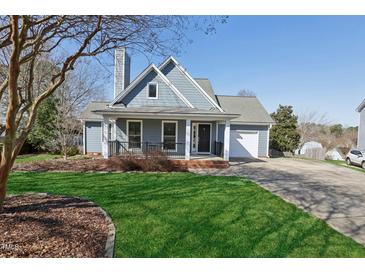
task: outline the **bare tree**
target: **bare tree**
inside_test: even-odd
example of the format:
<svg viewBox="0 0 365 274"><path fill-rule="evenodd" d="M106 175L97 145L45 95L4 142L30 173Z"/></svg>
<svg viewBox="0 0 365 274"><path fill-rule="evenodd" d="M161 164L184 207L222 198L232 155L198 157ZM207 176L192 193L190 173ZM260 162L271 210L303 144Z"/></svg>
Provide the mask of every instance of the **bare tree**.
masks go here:
<svg viewBox="0 0 365 274"><path fill-rule="evenodd" d="M239 96L250 97L254 97L256 96L255 92L252 91L248 89L241 89L238 93L237 95Z"/></svg>
<svg viewBox="0 0 365 274"><path fill-rule="evenodd" d="M90 71L90 62L82 62L77 67L77 68L68 75L64 83L55 95L56 105L55 130L56 136L56 145L63 155L65 160L67 159L68 153L71 148L75 146L75 141L80 137L82 130L82 126L78 118L80 111L91 101L95 99L102 99L103 95L101 91L101 83L97 76L99 75L96 70Z"/></svg>
<svg viewBox="0 0 365 274"><path fill-rule="evenodd" d="M172 52L177 52L186 41L185 32L192 17L170 16L25 16L14 16L0 16L0 61L1 67L6 73L0 84L0 101L6 100L6 109L5 124L0 125L0 134L4 134L4 142L1 154L0 169L0 211L6 194L6 186L10 170L32 127L37 114L37 110L42 101L54 93L64 82L69 71L73 70L76 64L81 58L90 57L96 58L111 51L117 47L126 46L142 52L166 55ZM35 90L35 72L38 65L42 64L41 60L48 60L51 67L47 76L50 81L44 81L43 89ZM208 21L206 31L215 30L211 23L217 21L213 19Z"/></svg>
<svg viewBox="0 0 365 274"><path fill-rule="evenodd" d="M321 114L316 111L309 111L311 112L306 112L299 115L298 120L298 124L297 129L301 137L300 144L300 148L304 143L315 140L319 141L320 136L322 131L324 130L323 126L327 126L330 122L326 114Z"/></svg>

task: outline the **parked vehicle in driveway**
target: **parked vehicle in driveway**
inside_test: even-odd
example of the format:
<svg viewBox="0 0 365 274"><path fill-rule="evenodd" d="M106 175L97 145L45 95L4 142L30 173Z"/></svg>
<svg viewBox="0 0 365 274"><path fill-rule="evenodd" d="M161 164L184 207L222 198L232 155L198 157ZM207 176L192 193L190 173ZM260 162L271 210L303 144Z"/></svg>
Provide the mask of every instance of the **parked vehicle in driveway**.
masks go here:
<svg viewBox="0 0 365 274"><path fill-rule="evenodd" d="M355 150L351 150L346 156L346 163L349 165L358 165L365 169L365 151Z"/></svg>

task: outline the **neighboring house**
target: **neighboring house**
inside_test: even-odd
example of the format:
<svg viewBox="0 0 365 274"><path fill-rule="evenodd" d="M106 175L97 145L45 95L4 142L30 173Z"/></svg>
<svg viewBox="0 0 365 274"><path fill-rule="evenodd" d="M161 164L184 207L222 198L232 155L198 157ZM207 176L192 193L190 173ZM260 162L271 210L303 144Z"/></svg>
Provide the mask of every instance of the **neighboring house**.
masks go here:
<svg viewBox="0 0 365 274"><path fill-rule="evenodd" d="M356 110L360 113L360 119L358 131L358 149L365 150L365 98L363 101Z"/></svg>
<svg viewBox="0 0 365 274"><path fill-rule="evenodd" d="M100 153L105 157L129 151L138 152L143 152L151 150L162 150L170 156L188 159L216 155L222 157L227 160L231 157L268 157L269 129L274 122L256 97L224 96L215 95L209 79L203 78L194 78L172 57L167 58L160 66L151 64L130 83L130 59L125 49L118 49L115 54L114 99L110 102L94 102L90 103L80 117L84 123L84 153Z"/></svg>

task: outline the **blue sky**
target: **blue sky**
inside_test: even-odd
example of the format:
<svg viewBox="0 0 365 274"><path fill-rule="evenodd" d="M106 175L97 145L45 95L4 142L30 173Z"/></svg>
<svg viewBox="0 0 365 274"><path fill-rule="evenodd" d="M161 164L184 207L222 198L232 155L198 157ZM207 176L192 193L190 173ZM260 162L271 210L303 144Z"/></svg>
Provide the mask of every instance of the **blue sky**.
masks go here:
<svg viewBox="0 0 365 274"><path fill-rule="evenodd" d="M365 17L324 16L231 16L226 24L218 25L216 34L206 35L200 32L192 32L187 35L194 41L186 47L177 59L189 72L194 77L209 77L217 94L235 95L241 89L253 90L269 112L275 111L279 104L293 105L297 114L309 111L317 111L322 114L326 113L329 119L335 123L341 123L347 125L358 125L358 114L355 109L365 97ZM149 63L143 56L132 55L132 77L136 76ZM154 62L159 63L162 58L156 58Z"/></svg>

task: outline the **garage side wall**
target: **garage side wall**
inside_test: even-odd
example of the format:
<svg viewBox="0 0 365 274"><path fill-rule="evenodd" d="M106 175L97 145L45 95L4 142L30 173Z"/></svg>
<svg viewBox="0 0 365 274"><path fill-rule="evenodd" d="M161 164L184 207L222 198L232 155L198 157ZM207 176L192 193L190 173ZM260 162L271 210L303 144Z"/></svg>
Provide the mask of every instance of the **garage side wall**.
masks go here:
<svg viewBox="0 0 365 274"><path fill-rule="evenodd" d="M244 125L234 124L232 123L230 127L232 131L233 130L254 130L259 132L259 139L258 156L261 157L266 157L268 152L268 139L269 135L268 134L269 130L269 126L255 125ZM218 133L218 141L224 142L224 124L219 124Z"/></svg>
<svg viewBox="0 0 365 274"><path fill-rule="evenodd" d="M101 132L102 134L101 126L101 122L96 122L89 121L85 122L85 152L88 153L100 153L102 152L101 139Z"/></svg>

